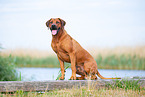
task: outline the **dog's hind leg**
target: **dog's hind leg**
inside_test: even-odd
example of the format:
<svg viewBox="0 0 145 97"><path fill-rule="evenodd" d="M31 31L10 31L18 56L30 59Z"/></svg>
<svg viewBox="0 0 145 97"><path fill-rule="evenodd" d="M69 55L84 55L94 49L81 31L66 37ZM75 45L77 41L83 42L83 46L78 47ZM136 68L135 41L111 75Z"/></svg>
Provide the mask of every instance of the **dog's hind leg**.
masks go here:
<svg viewBox="0 0 145 97"><path fill-rule="evenodd" d="M82 76L80 77L76 77L77 80L85 80L85 73L84 69L82 65L77 65L76 68L76 74L78 74Z"/></svg>
<svg viewBox="0 0 145 97"><path fill-rule="evenodd" d="M97 65L95 61L89 61L91 62L87 62L84 64L84 68L85 70L87 75L87 79L96 80L97 80L96 72L97 74L96 70L97 72Z"/></svg>
<svg viewBox="0 0 145 97"><path fill-rule="evenodd" d="M85 80L85 76L80 75L82 76L80 77L76 77L77 80Z"/></svg>
<svg viewBox="0 0 145 97"><path fill-rule="evenodd" d="M97 80L97 78L96 74L91 74L91 80Z"/></svg>

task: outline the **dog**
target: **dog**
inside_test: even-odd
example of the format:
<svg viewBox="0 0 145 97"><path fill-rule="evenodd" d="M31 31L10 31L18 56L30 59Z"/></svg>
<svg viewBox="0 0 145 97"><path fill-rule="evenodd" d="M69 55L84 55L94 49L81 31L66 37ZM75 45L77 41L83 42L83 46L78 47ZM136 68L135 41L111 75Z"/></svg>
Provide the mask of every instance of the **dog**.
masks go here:
<svg viewBox="0 0 145 97"><path fill-rule="evenodd" d="M93 80L96 80L97 78L96 74L102 79L121 79L119 78L106 78L101 75L98 71L97 68L97 64L95 60L81 45L68 34L64 28L64 27L66 23L65 21L59 18L52 18L46 22L46 26L51 30L52 38L51 46L55 53L56 53L60 64L62 76L58 79L60 80L64 80L65 76L64 62L72 63L71 64L71 66L72 74L70 78L70 80L76 80L76 79L80 80L84 80L90 78ZM76 77L76 74L80 75L82 77Z"/></svg>

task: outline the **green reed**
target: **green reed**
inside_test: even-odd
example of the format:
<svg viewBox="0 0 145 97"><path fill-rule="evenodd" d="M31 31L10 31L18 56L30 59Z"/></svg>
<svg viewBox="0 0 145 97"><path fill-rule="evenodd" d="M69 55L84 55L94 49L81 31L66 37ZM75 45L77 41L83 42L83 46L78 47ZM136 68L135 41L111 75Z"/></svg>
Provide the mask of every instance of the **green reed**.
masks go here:
<svg viewBox="0 0 145 97"><path fill-rule="evenodd" d="M54 68L59 67L59 63L57 58L53 57L38 58L33 58L28 56L24 57L14 56L12 57L15 63L18 67L47 67Z"/></svg>
<svg viewBox="0 0 145 97"><path fill-rule="evenodd" d="M105 85L109 88L114 89L121 88L127 90L125 91L129 90L133 90L136 91L145 90L145 88L142 88L139 83L139 80L133 80L129 79L131 80L127 79L124 79L120 80L114 80L115 83L113 84L114 85L110 84Z"/></svg>
<svg viewBox="0 0 145 97"><path fill-rule="evenodd" d="M138 70L145 70L145 58L143 57L141 57L137 55L132 56L130 55L116 55L112 54L114 55L110 55L103 57L100 55L98 55L95 59L98 65L98 69L121 69ZM46 57L36 58L32 57L34 58L27 56L23 57L19 56L11 56L12 61L13 59L14 64L15 64L19 67L44 67L55 68L60 67L59 64L57 57L50 57L52 56ZM4 58L10 58L5 56Z"/></svg>
<svg viewBox="0 0 145 97"><path fill-rule="evenodd" d="M16 63L12 61L14 60L10 57L12 56L10 56L6 58L5 58L0 55L0 81L16 81L22 78L20 77L19 76L16 70L15 64Z"/></svg>
<svg viewBox="0 0 145 97"><path fill-rule="evenodd" d="M111 55L104 57L103 57L100 55L99 54L96 58L96 61L98 65L99 70L100 69L123 69L138 70L145 70L145 58L143 57L142 57L135 55L134 56L128 55L119 55L121 56L117 55Z"/></svg>

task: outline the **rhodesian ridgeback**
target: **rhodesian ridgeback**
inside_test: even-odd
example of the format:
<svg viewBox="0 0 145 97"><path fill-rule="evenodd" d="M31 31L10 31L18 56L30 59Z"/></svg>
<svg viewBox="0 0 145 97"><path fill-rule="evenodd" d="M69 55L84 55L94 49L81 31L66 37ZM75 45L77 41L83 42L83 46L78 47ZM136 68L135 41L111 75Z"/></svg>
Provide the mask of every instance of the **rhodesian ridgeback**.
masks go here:
<svg viewBox="0 0 145 97"><path fill-rule="evenodd" d="M90 77L92 80L96 80L97 78L96 74L102 79L120 79L118 78L106 78L100 75L100 74L97 69L97 64L95 60L81 45L68 34L64 28L64 27L66 23L65 21L59 18L52 18L46 22L46 26L49 28L50 28L52 35L52 41L51 46L54 51L57 55L58 59L60 63L61 71L62 74L59 80L64 80L65 76L64 62L72 63L71 64L72 76L70 78L71 80L75 80L77 79L82 80L86 79ZM78 74L82 77L76 77L76 74Z"/></svg>

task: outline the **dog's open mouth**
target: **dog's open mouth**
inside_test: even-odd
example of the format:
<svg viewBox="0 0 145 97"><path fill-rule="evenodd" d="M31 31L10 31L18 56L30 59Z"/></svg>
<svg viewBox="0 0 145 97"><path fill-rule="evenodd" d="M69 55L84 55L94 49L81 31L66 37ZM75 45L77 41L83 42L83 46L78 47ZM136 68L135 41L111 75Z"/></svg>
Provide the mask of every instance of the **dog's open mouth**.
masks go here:
<svg viewBox="0 0 145 97"><path fill-rule="evenodd" d="M60 28L59 26L59 28L55 27L52 27L50 28L52 35L55 35L59 32Z"/></svg>
<svg viewBox="0 0 145 97"><path fill-rule="evenodd" d="M56 35L57 34L57 30L51 30L52 35Z"/></svg>
<svg viewBox="0 0 145 97"><path fill-rule="evenodd" d="M52 25L50 29L52 34L52 35L56 35L58 32L58 27L57 29L56 25Z"/></svg>

